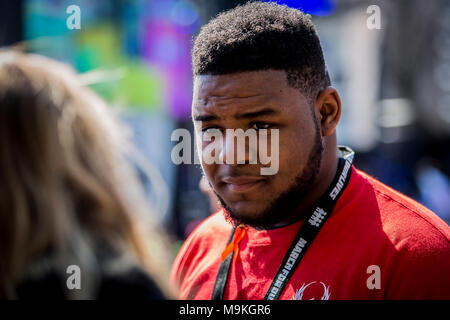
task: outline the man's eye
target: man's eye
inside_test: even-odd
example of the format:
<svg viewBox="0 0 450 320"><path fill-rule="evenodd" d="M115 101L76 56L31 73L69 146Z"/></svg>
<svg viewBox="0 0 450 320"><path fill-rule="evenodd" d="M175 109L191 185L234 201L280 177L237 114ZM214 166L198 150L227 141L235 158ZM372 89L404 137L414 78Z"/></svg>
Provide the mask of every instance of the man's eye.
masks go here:
<svg viewBox="0 0 450 320"><path fill-rule="evenodd" d="M270 128L270 124L261 122L256 122L258 123L253 123L251 127L252 129L259 130L264 129L268 129Z"/></svg>
<svg viewBox="0 0 450 320"><path fill-rule="evenodd" d="M220 130L220 129L216 127L205 127L207 128L202 128L202 132L206 134L214 134L221 131Z"/></svg>

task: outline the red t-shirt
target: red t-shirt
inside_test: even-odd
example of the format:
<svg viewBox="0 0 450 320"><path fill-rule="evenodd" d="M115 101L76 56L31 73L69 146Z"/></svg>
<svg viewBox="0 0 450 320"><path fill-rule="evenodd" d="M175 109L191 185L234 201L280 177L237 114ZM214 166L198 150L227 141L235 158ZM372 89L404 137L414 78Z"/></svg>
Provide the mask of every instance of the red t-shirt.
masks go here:
<svg viewBox="0 0 450 320"><path fill-rule="evenodd" d="M421 205L353 167L350 182L338 201L332 213L309 248L281 294L279 299L450 299L450 227L432 212ZM286 253L303 221L285 227L261 231L248 227L246 235L239 244L238 259L233 259L223 299L232 300L239 299L262 300L270 286ZM221 254L227 244L232 228L219 211L208 218L191 234L182 247L175 261L172 272L172 282L180 288L180 299L210 299L221 260Z"/></svg>

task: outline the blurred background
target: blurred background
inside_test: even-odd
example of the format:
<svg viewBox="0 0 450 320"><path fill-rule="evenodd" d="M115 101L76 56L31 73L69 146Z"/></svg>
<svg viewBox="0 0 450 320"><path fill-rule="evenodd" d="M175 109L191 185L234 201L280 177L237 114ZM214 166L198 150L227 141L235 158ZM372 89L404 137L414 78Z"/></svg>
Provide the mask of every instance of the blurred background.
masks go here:
<svg viewBox="0 0 450 320"><path fill-rule="evenodd" d="M121 112L123 118L134 131L134 141L148 163L146 170L142 170L141 178L150 199L158 208L162 224L181 242L212 210L208 198L200 189L201 170L198 165L174 165L169 154L176 143L171 141L171 132L178 127L192 130L190 111L192 92L192 78L190 60L192 40L202 25L218 13L247 1L203 0L19 0L12 1L0 0L0 47L24 42L27 51L42 54L70 64L89 79L90 87ZM356 152L355 165L383 182L427 206L449 223L450 217L450 1L393 0L389 1L335 0L276 1L300 9L311 15L318 29L333 85L341 93L343 112L338 131L338 143L351 146ZM68 29L66 22L71 13L65 12L70 5L80 6L80 29ZM379 7L379 28L371 28L375 12L367 10L371 4Z"/></svg>

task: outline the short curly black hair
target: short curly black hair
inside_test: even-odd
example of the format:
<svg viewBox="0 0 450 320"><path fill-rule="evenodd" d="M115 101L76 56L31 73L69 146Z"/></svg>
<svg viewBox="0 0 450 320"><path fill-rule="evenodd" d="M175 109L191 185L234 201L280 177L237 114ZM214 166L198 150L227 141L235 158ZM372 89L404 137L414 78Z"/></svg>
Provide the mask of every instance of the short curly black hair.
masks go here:
<svg viewBox="0 0 450 320"><path fill-rule="evenodd" d="M286 71L288 83L292 86L299 89L308 98L315 99L320 91L330 85L330 79L327 71L319 38L316 30L309 16L298 10L274 3L260 2L250 2L220 14L202 27L194 42L192 53L193 76L208 74L217 75L241 72L273 69Z"/></svg>

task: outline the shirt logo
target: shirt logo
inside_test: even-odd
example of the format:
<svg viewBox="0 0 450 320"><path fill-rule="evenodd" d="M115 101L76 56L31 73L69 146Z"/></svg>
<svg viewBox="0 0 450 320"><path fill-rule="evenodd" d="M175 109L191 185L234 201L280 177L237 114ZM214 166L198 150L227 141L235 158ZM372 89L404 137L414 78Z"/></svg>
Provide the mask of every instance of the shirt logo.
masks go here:
<svg viewBox="0 0 450 320"><path fill-rule="evenodd" d="M305 291L307 288L315 283L319 283L316 281L314 281L307 284L305 283L298 289L294 295L291 300L303 300L303 295ZM323 289L323 294L320 298L320 300L329 300L330 296L330 286L326 286L322 281L318 282L322 285ZM315 300L314 296L313 298L309 299L310 300Z"/></svg>

